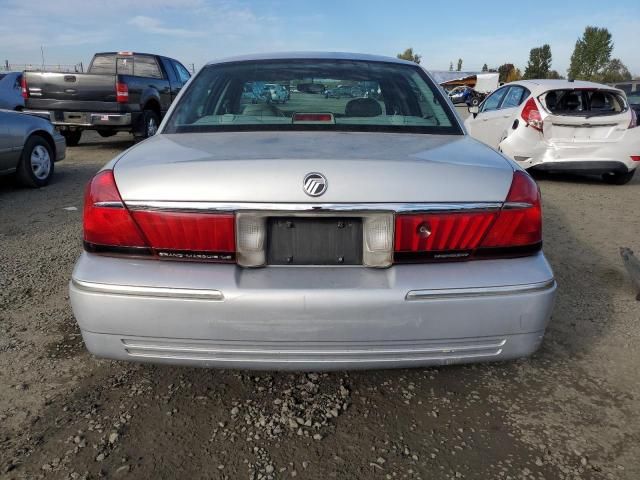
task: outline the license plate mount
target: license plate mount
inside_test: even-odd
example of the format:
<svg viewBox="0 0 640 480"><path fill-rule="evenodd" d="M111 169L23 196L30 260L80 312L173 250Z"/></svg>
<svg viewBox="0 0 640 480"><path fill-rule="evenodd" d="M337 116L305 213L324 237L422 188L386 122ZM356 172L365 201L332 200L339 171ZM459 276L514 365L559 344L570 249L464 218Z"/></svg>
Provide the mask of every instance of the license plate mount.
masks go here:
<svg viewBox="0 0 640 480"><path fill-rule="evenodd" d="M267 220L267 264L272 265L362 265L363 231L361 218L353 217L338 218L334 217L327 218L293 217L274 217Z"/></svg>

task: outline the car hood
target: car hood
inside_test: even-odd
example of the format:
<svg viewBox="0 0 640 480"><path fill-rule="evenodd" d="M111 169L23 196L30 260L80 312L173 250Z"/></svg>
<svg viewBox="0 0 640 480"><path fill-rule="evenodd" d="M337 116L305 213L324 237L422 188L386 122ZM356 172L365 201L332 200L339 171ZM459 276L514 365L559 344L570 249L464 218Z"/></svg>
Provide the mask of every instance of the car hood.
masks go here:
<svg viewBox="0 0 640 480"><path fill-rule="evenodd" d="M467 136L380 133L324 132L234 132L226 133L163 134L153 137L130 149L115 163L114 176L124 201L299 202L306 203L381 202L467 202L504 201L512 180L513 165L501 155ZM309 172L320 172L327 178L328 188L321 197L309 197L303 190L303 179Z"/></svg>

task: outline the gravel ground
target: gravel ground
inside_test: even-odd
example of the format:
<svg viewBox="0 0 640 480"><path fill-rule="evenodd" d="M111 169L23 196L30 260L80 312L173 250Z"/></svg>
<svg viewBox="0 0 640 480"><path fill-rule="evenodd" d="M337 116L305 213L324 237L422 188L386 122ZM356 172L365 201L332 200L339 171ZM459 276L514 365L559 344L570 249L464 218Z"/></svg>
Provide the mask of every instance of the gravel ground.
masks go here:
<svg viewBox="0 0 640 480"><path fill-rule="evenodd" d="M314 374L256 373L163 367L96 360L86 353L68 302L67 285L74 261L80 251L82 188L93 173L122 149L131 145L131 138L122 134L107 140L88 134L79 147L69 149L67 160L58 164L54 183L42 190L17 189L8 178L0 179L0 478L107 478L324 479L328 478L433 479L640 479L640 306L618 255L618 246L639 247L640 217L632 213L640 194L640 175L626 187L609 186L585 178L539 177L544 199L546 252L561 285L556 307L543 347L530 359L508 363L407 370Z"/></svg>

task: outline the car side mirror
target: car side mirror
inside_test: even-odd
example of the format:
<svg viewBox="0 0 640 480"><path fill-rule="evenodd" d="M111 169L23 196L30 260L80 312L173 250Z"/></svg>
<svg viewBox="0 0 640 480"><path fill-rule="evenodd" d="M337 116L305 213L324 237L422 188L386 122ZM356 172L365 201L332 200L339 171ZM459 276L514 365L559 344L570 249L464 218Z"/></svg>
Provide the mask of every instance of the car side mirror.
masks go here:
<svg viewBox="0 0 640 480"><path fill-rule="evenodd" d="M469 106L468 109L469 113L473 115L475 119L479 112L479 107L477 106Z"/></svg>

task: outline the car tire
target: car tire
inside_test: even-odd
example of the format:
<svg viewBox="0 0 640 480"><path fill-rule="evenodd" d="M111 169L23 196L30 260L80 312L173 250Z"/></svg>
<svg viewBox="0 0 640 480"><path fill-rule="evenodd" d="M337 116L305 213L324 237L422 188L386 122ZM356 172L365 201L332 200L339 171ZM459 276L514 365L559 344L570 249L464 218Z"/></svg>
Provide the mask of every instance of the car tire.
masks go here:
<svg viewBox="0 0 640 480"><path fill-rule="evenodd" d="M141 119L141 123L139 132L135 135L137 139L142 140L150 137L156 134L158 127L160 123L160 118L158 114L153 110L149 109L145 109L142 113Z"/></svg>
<svg viewBox="0 0 640 480"><path fill-rule="evenodd" d="M605 174L601 177L606 183L614 185L625 185L631 181L635 173L635 169L625 173L611 173Z"/></svg>
<svg viewBox="0 0 640 480"><path fill-rule="evenodd" d="M51 146L42 136L34 135L27 139L24 146L16 174L18 182L26 187L37 188L46 186L50 181L54 172L54 162L55 158Z"/></svg>
<svg viewBox="0 0 640 480"><path fill-rule="evenodd" d="M71 131L67 130L68 131L62 131L61 133L65 139L66 141L66 145L71 147L76 146L79 144L82 134L82 130L75 130Z"/></svg>

